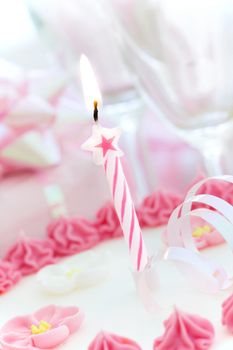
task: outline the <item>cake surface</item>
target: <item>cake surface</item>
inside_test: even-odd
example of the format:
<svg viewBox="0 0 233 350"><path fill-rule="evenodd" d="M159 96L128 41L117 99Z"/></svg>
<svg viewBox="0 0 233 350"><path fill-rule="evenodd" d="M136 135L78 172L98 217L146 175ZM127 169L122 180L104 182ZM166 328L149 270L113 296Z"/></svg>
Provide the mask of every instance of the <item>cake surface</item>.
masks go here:
<svg viewBox="0 0 233 350"><path fill-rule="evenodd" d="M75 305L81 308L85 314L85 320L79 331L71 336L60 348L65 350L78 349L86 350L96 335L102 330L130 338L137 342L145 350L152 350L154 339L160 336L164 332L163 322L171 313L174 305L186 312L196 314L210 320L214 324L216 335L212 350L231 350L233 338L221 324L221 303L231 294L231 290L221 292L213 295L201 293L192 287L171 262L159 262L158 267L158 273L159 279L157 295L158 305L158 310L153 314L148 313L144 308L137 294L130 268L129 257L124 239L118 239L101 244L93 250L99 254L110 253L107 269L109 269L110 275L106 280L88 288L78 289L68 294L60 295L49 294L42 289L35 274L25 278L10 291L0 297L0 304L1 308L0 321L1 326L9 319L18 315L30 313L48 304L54 304L66 306ZM233 258L225 244L205 250L203 254L222 263L226 267ZM161 235L163 228L150 230L144 230L144 237L151 254L162 246ZM88 252L62 260L67 261L84 259Z"/></svg>

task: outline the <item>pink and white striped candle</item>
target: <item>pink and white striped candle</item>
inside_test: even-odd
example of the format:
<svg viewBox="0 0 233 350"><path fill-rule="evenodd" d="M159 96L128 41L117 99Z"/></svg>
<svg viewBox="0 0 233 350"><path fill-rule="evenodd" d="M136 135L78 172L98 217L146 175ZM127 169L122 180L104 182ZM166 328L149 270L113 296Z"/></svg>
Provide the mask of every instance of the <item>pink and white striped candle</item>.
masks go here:
<svg viewBox="0 0 233 350"><path fill-rule="evenodd" d="M127 243L131 260L135 271L143 271L148 261L148 257L135 209L119 157L123 154L117 145L120 134L120 130L117 128L110 129L104 128L98 124L94 124L92 131L92 136L86 141L82 147L84 149L93 152L93 158L95 163L99 165L103 165L106 176L108 181L115 207L123 232L125 239Z"/></svg>
<svg viewBox="0 0 233 350"><path fill-rule="evenodd" d="M148 261L148 257L138 220L128 186L122 167L121 162L119 157L123 155L122 151L118 147L118 142L121 132L119 128L104 128L98 124L98 112L97 105L101 100L101 96L93 70L86 56L82 55L80 61L80 69L84 95L84 97L87 107L93 106L93 100L94 102L94 116L95 123L92 128L92 136L83 144L82 148L91 152L92 152L94 162L98 165L103 165L112 195L115 207L129 251L133 266L134 271L143 271Z"/></svg>

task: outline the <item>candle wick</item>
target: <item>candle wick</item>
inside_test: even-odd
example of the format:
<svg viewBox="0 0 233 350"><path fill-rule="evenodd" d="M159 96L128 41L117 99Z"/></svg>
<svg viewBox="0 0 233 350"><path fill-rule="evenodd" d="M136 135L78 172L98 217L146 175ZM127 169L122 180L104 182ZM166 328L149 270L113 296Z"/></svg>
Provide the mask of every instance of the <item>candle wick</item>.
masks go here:
<svg viewBox="0 0 233 350"><path fill-rule="evenodd" d="M98 121L98 103L95 99L94 103L94 107L93 116L95 122L97 123Z"/></svg>

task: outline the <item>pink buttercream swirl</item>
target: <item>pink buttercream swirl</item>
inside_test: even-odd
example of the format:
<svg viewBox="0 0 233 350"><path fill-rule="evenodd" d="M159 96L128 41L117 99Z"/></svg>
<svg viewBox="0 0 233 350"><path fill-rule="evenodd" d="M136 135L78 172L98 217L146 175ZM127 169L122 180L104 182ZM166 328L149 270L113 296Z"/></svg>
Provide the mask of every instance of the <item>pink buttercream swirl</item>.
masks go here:
<svg viewBox="0 0 233 350"><path fill-rule="evenodd" d="M48 237L52 240L54 244L54 248L56 256L66 256L81 252L85 250L89 249L101 241L100 240L97 229L93 223L87 220L80 218L81 219L75 218L70 219L62 217L55 221L50 224L47 228L47 233Z"/></svg>
<svg viewBox="0 0 233 350"><path fill-rule="evenodd" d="M29 350L52 349L61 344L75 332L79 330L84 318L84 314L77 306L63 307L54 305L50 305L36 311L35 313L23 316L16 317L8 321L0 330L0 342L2 349L13 350Z"/></svg>
<svg viewBox="0 0 233 350"><path fill-rule="evenodd" d="M212 179L204 183L199 190L198 193L202 193L211 194L224 199L227 200L228 197L230 192L232 195L233 191L232 184L228 183L221 182L217 180ZM205 178L205 176L204 176L199 179L198 179L194 182L198 182L200 180ZM231 203L233 203L233 199L231 197Z"/></svg>
<svg viewBox="0 0 233 350"><path fill-rule="evenodd" d="M10 262L15 265L22 275L28 275L37 271L41 268L49 264L55 263L56 261L54 254L54 245L52 241L48 239L38 239L23 237L15 244L9 249L3 260Z"/></svg>
<svg viewBox="0 0 233 350"><path fill-rule="evenodd" d="M172 212L181 202L181 197L174 194L167 194L161 191L162 192L156 192L146 197L138 209L137 213L141 227L155 227L166 224Z"/></svg>
<svg viewBox="0 0 233 350"><path fill-rule="evenodd" d="M123 235L119 220L115 209L112 203L108 203L97 212L95 225L97 229L100 236L100 239L103 240L117 237L121 237Z"/></svg>
<svg viewBox="0 0 233 350"><path fill-rule="evenodd" d="M169 318L164 322L165 330L164 334L160 337L155 340L153 349L156 350L205 350L209 349L213 342L215 332L213 326L210 321L199 316L195 315L188 314L175 309Z"/></svg>
<svg viewBox="0 0 233 350"><path fill-rule="evenodd" d="M4 293L11 289L11 287L15 284L20 280L22 276L20 271L19 271L15 265L9 262L1 260L0 263L0 293Z"/></svg>
<svg viewBox="0 0 233 350"><path fill-rule="evenodd" d="M105 332L101 331L103 332L98 333L94 340L91 343L88 348L88 350L142 350L142 349L137 343L130 339L113 334Z"/></svg>
<svg viewBox="0 0 233 350"><path fill-rule="evenodd" d="M216 179L211 179L203 184L198 191L197 194L210 194L216 196L225 200L231 204L233 205L233 188L232 184L221 181L215 180ZM192 182L188 189L189 189L199 181L203 180L206 176L199 176L196 180ZM192 207L195 208L200 207L200 204L198 204L194 203ZM209 207L202 204L201 207Z"/></svg>
<svg viewBox="0 0 233 350"><path fill-rule="evenodd" d="M223 302L222 307L222 324L225 325L230 332L233 333L233 294L232 294Z"/></svg>

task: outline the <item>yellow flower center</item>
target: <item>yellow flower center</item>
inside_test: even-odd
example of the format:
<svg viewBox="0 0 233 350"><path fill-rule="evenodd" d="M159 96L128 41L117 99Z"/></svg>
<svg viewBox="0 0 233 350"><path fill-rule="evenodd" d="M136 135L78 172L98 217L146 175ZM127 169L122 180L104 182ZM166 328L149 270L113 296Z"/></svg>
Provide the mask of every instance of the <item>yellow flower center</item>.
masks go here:
<svg viewBox="0 0 233 350"><path fill-rule="evenodd" d="M212 231L211 232L211 227L208 225L203 225L205 226L200 226L195 229L192 234L193 237L198 238L202 237L205 233L211 233Z"/></svg>
<svg viewBox="0 0 233 350"><path fill-rule="evenodd" d="M49 323L45 321L41 320L38 326L37 326L33 324L31 326L31 333L34 334L40 334L45 332L52 328L52 325Z"/></svg>
<svg viewBox="0 0 233 350"><path fill-rule="evenodd" d="M72 278L75 273L78 273L82 270L79 268L72 268L66 272L66 276L69 278Z"/></svg>

